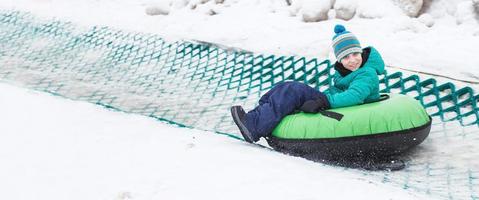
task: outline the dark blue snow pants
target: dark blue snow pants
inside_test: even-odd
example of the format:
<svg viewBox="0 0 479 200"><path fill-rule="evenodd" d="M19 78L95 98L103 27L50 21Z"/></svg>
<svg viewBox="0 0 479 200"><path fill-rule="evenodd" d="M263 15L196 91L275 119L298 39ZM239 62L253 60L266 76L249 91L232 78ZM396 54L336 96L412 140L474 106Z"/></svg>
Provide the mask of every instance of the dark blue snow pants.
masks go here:
<svg viewBox="0 0 479 200"><path fill-rule="evenodd" d="M256 140L262 137L270 136L275 127L277 126L284 117L299 109L306 101L320 98L322 99L326 99L325 95L317 90L305 84L298 82L284 82L276 85L269 91L260 98L258 106L246 114L246 127L251 133Z"/></svg>

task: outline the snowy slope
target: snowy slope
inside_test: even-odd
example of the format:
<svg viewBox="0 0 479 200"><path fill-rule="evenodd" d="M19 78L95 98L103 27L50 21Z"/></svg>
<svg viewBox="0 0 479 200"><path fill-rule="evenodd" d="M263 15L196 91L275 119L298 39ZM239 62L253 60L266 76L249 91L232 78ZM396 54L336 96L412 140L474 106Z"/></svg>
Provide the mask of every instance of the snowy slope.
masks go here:
<svg viewBox="0 0 479 200"><path fill-rule="evenodd" d="M0 84L0 107L1 113L0 156L3 162L0 166L0 186L4 199L170 199L349 199L425 199L425 197L413 194L400 188L364 179L356 170L345 171L341 168L336 168L256 147L235 139L209 132L180 128L145 117L110 111L88 103L72 101L42 93Z"/></svg>
<svg viewBox="0 0 479 200"><path fill-rule="evenodd" d="M330 53L330 46L333 33L333 26L338 23L345 24L347 28L357 35L363 45L373 45L381 51L388 65L419 71L434 73L463 80L475 82L476 87L479 83L479 60L476 55L476 48L479 44L479 30L478 17L473 10L472 0L435 0L426 13L418 18L407 17L393 1L371 0L357 2L353 0L338 0L335 6L352 7L356 8L356 15L349 21L334 18L337 9L328 10L329 1L296 0L289 7L284 0L270 0L266 1L252 0L227 0L223 1L193 0L141 0L137 1L115 0L89 0L79 1L57 0L0 0L0 9L16 9L47 17L56 17L89 26L96 25L106 25L128 30L155 33L172 40L187 39L212 42L256 52L335 59ZM330 18L325 21L307 23L303 21L304 16L314 16L325 10Z"/></svg>

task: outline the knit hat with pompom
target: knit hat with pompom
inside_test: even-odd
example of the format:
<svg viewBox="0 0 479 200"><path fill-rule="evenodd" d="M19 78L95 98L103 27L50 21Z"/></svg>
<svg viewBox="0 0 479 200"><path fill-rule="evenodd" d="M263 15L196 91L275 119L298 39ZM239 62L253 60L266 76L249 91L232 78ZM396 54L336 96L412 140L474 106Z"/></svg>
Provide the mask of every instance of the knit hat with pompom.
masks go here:
<svg viewBox="0 0 479 200"><path fill-rule="evenodd" d="M358 40L351 32L345 30L347 29L342 25L337 24L334 29L335 35L333 38L332 45L335 55L338 61L339 62L340 62L342 58L343 58L349 54L354 53L362 53L362 49Z"/></svg>

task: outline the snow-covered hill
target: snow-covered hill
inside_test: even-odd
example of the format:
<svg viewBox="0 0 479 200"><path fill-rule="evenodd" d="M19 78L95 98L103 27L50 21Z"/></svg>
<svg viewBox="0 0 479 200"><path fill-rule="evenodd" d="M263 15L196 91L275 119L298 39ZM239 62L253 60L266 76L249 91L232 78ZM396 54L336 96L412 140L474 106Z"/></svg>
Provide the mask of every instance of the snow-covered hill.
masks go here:
<svg viewBox="0 0 479 200"><path fill-rule="evenodd" d="M79 1L57 0L0 0L0 9L16 9L47 17L55 17L90 26L95 25L105 25L130 30L155 33L171 40L184 39L206 41L244 49L255 52L325 58L333 58L330 48L334 25L338 23L344 24L351 31L357 35L363 45L373 45L381 51L388 65L419 71L435 73L454 78L479 83L479 60L476 55L476 48L479 44L479 20L477 0L397 0L269 0L142 0L135 1L117 0L89 0Z"/></svg>
<svg viewBox="0 0 479 200"><path fill-rule="evenodd" d="M221 135L169 125L150 118L112 111L87 103L68 100L47 94L0 84L0 108L1 112L0 155L2 161L0 168L0 186L3 198L12 200L29 199L83 199L108 199L123 200L136 199L260 199L369 199L423 199L426 197L379 182L368 181L355 170L349 170L328 166L253 146L244 142Z"/></svg>

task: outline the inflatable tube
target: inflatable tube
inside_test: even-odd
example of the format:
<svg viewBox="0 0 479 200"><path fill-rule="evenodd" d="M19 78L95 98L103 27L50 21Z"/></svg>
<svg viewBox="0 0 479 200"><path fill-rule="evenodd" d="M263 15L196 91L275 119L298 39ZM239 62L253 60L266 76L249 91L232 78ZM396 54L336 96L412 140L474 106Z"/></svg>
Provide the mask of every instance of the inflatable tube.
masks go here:
<svg viewBox="0 0 479 200"><path fill-rule="evenodd" d="M397 94L382 94L382 100L375 102L360 105L328 110L330 111L342 114L343 118L339 121L335 119L319 114L300 113L286 116L274 130L271 137L267 138L269 145L279 151L295 155L306 157L314 157L319 159L332 160L339 158L363 156L372 157L381 157L393 155L401 153L421 143L429 135L431 124L431 119L421 104L413 98L405 95Z"/></svg>

